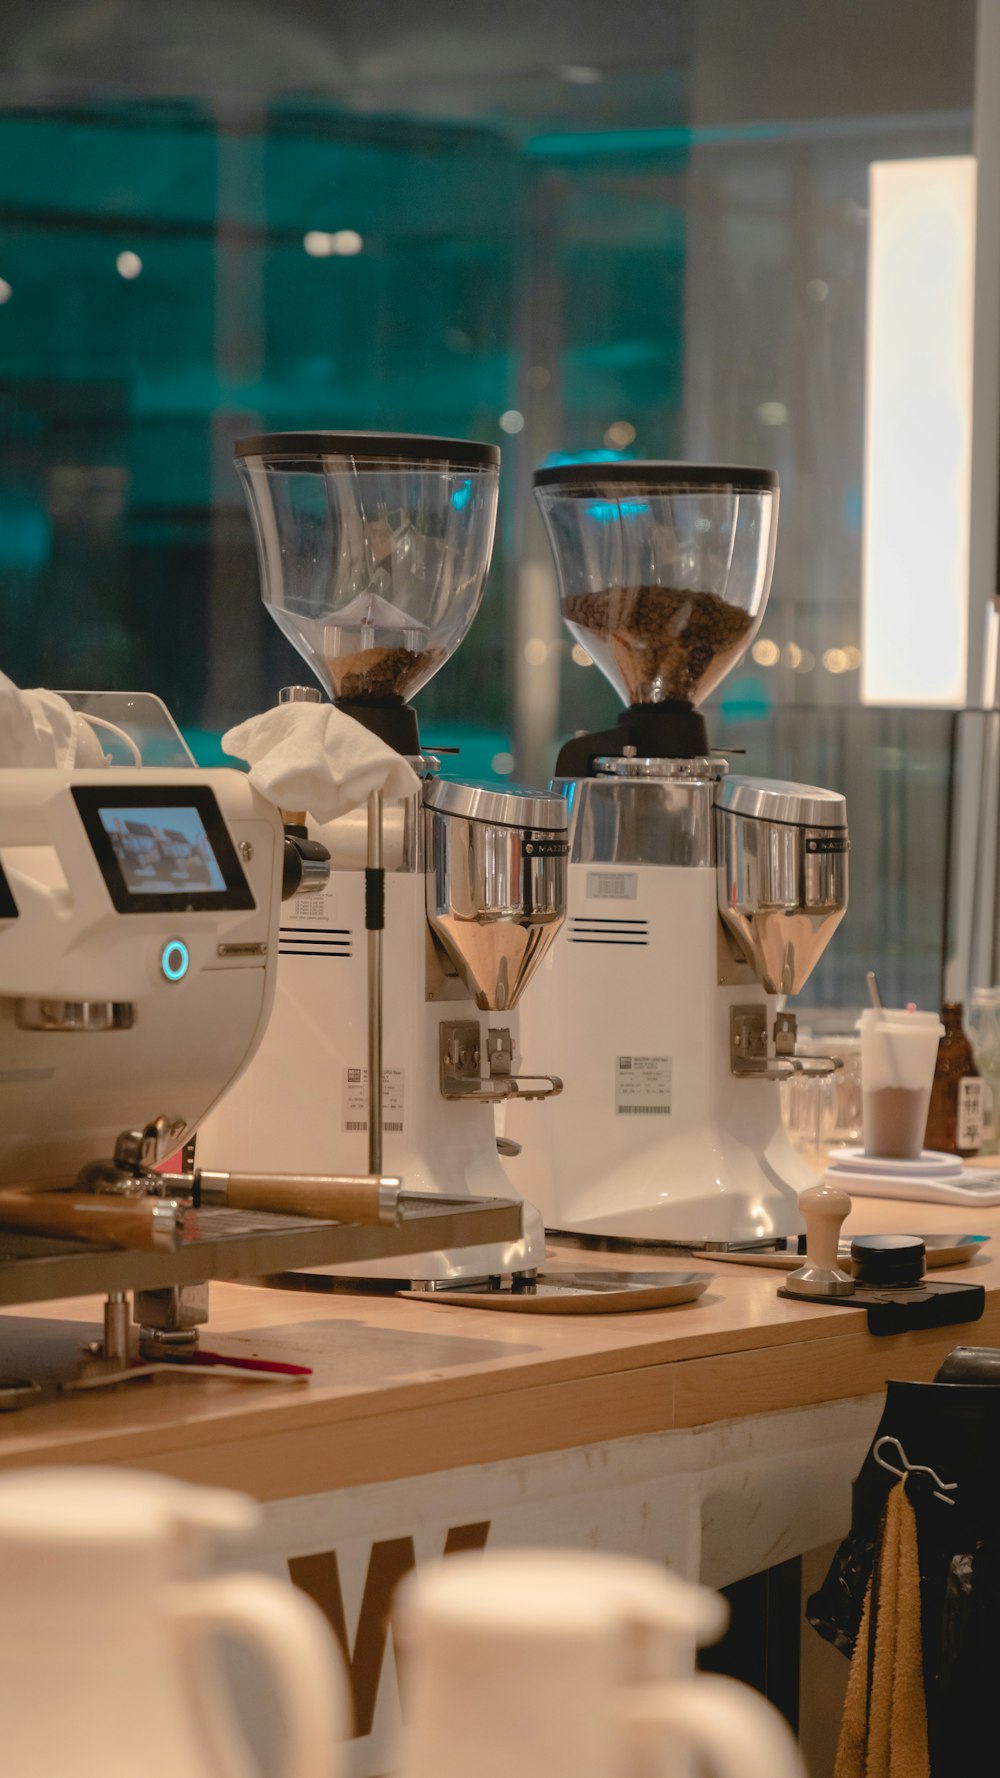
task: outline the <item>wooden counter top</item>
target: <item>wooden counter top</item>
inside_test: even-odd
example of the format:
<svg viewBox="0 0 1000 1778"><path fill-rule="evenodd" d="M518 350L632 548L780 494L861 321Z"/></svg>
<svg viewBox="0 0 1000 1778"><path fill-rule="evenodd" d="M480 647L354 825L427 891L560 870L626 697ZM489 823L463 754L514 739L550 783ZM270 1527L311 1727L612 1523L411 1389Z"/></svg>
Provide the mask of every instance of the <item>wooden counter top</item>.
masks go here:
<svg viewBox="0 0 1000 1778"><path fill-rule="evenodd" d="M856 1203L847 1231L977 1232L993 1238L973 1264L934 1275L986 1285L986 1313L980 1323L884 1338L870 1336L861 1310L795 1304L776 1296L779 1272L677 1256L613 1256L552 1248L552 1268L697 1269L715 1273L709 1289L696 1305L626 1314L564 1317L508 1314L409 1300L213 1284L205 1347L310 1364L316 1373L308 1385L162 1376L99 1393L54 1397L0 1421L0 1467L100 1462L146 1468L277 1499L800 1406L878 1391L889 1376L929 1380L946 1352L959 1343L1000 1344L1000 1209L972 1211L871 1201ZM102 1308L95 1298L0 1312L0 1368L7 1375L55 1376L71 1372L81 1343L96 1336Z"/></svg>

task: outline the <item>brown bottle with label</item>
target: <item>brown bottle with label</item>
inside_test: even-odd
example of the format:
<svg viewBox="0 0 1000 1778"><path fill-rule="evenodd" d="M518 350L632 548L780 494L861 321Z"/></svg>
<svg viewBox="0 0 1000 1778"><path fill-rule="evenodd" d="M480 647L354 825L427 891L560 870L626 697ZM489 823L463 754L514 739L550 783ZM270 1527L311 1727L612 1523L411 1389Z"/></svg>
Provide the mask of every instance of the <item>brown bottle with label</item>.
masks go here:
<svg viewBox="0 0 1000 1778"><path fill-rule="evenodd" d="M983 1138L983 1087L970 1042L963 1025L963 1009L961 1003L945 1003L940 1010L945 1032L940 1042L929 1108L925 1139L925 1149L959 1155L965 1159L979 1152Z"/></svg>

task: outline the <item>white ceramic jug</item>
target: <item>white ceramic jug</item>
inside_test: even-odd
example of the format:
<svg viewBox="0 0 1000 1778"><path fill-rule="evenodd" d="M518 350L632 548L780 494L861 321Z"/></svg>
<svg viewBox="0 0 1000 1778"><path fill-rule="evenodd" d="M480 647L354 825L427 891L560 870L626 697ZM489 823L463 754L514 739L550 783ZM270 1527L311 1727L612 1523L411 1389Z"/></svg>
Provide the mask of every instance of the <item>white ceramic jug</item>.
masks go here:
<svg viewBox="0 0 1000 1778"><path fill-rule="evenodd" d="M571 1778L677 1778L690 1771L692 1752L706 1756L715 1778L805 1778L796 1743L779 1713L750 1688L728 1679L694 1673L696 1644L717 1639L726 1621L725 1601L649 1562L594 1552L525 1550L453 1556L410 1577L398 1591L395 1619L403 1657L407 1722L398 1770L401 1778Z"/></svg>
<svg viewBox="0 0 1000 1778"><path fill-rule="evenodd" d="M310 1600L274 1578L250 1573L196 1579L210 1536L247 1532L259 1517L253 1503L240 1495L193 1487L157 1476L94 1468L13 1472L0 1480L0 1772L12 1778L254 1778L259 1769L226 1697L213 1632L254 1644L276 1685L286 1734L281 1778L335 1778L349 1719L346 1673L328 1624Z"/></svg>

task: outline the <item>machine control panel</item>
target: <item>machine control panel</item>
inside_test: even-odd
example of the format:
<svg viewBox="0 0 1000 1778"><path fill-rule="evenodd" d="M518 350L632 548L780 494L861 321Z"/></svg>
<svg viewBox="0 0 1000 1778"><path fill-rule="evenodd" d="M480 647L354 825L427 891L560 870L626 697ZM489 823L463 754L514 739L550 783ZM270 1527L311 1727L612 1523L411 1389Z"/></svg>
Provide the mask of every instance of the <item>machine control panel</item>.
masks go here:
<svg viewBox="0 0 1000 1778"><path fill-rule="evenodd" d="M212 789L197 785L105 788L91 785L73 787L72 794L114 906L122 914L240 910L252 910L256 903ZM164 947L160 965L167 979L176 980L187 971L172 973L181 960L173 956L174 948L187 949L175 938Z"/></svg>

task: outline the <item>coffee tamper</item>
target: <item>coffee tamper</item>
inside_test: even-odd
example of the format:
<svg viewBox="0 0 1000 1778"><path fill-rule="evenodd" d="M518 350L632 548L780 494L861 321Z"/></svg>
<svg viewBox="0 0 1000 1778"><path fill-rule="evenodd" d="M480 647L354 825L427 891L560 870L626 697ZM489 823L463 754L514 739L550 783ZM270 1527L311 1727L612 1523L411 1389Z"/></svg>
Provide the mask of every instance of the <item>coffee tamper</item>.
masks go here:
<svg viewBox="0 0 1000 1778"><path fill-rule="evenodd" d="M844 1191L824 1181L803 1191L799 1197L799 1206L806 1225L806 1261L801 1267L785 1275L779 1294L815 1299L834 1299L854 1295L855 1279L838 1265L840 1230L851 1209L851 1199Z"/></svg>

